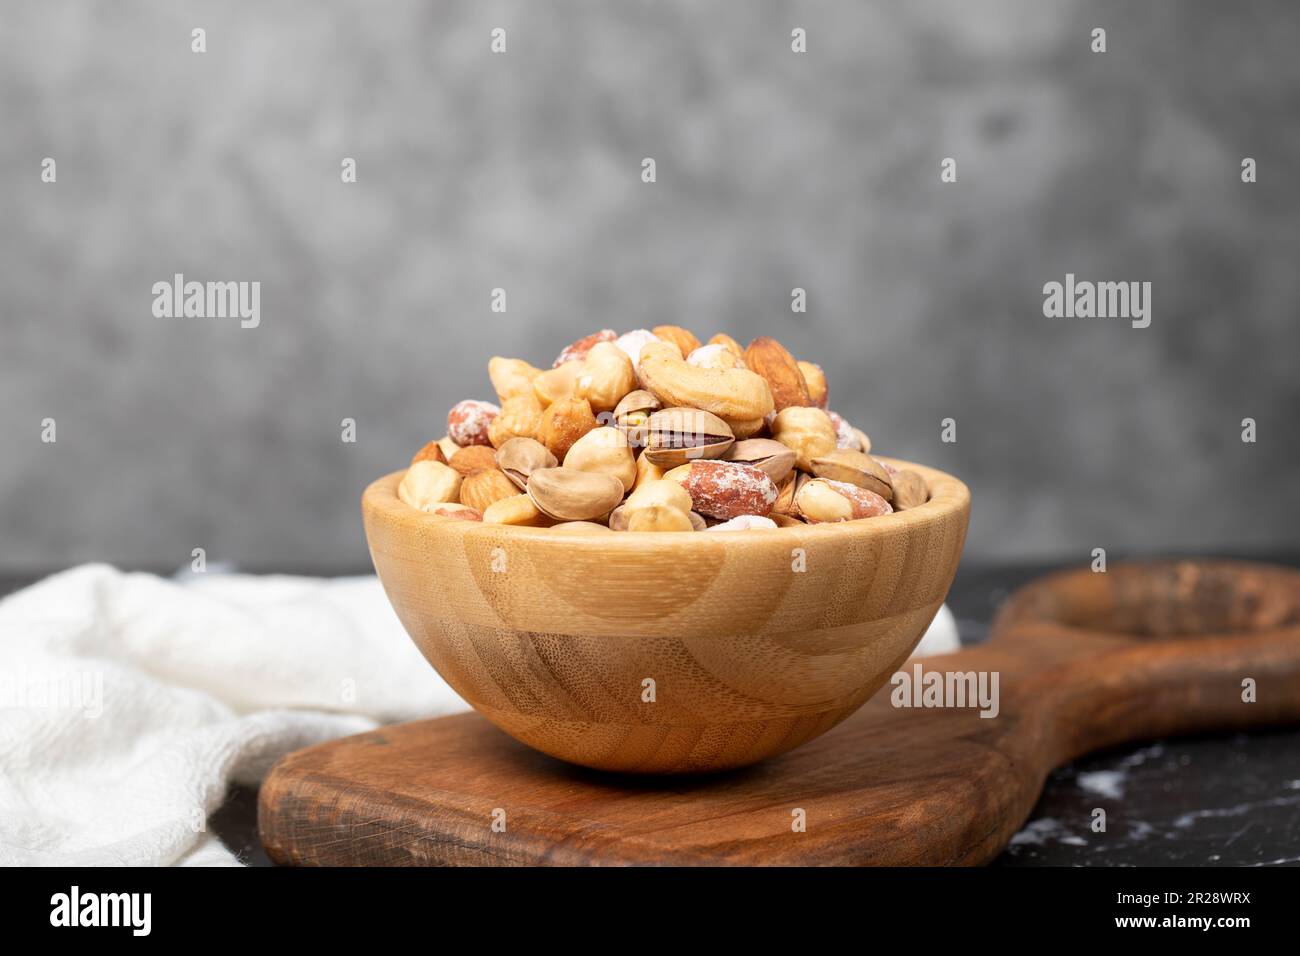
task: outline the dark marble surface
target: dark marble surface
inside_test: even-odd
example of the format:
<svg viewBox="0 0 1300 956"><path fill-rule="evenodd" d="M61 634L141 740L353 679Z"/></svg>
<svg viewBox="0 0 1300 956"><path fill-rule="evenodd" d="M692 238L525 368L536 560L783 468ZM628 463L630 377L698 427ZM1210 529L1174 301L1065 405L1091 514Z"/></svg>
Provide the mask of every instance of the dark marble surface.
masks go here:
<svg viewBox="0 0 1300 956"><path fill-rule="evenodd" d="M1234 733L1154 741L1090 755L1052 773L1031 818L994 866L1300 865L1300 727L1247 734ZM985 641L995 610L1014 590L1052 568L1046 566L986 567L962 565L947 601L957 618L964 644ZM241 860L251 865L270 865L256 835L256 791L236 786L211 821L212 828ZM32 576L0 576L0 595L29 582ZM1095 808L1106 810L1107 832L1093 833L1091 825ZM1284 563L1300 564L1300 556Z"/></svg>

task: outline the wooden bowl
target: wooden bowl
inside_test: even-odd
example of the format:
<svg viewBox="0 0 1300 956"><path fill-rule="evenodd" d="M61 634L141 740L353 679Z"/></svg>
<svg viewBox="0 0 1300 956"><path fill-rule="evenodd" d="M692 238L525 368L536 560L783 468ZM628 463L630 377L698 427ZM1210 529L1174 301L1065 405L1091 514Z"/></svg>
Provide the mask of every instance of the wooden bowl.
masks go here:
<svg viewBox="0 0 1300 956"><path fill-rule="evenodd" d="M531 747L573 763L610 771L657 773L700 772L739 767L791 749L821 734L858 709L908 657L946 597L963 547L970 507L969 489L954 477L913 463L890 462L920 472L930 487L929 503L904 512L852 522L724 533L551 532L545 529L488 525L427 515L397 499L400 470L376 481L362 494L364 522L374 566L397 615L425 657L460 695L497 726Z"/></svg>

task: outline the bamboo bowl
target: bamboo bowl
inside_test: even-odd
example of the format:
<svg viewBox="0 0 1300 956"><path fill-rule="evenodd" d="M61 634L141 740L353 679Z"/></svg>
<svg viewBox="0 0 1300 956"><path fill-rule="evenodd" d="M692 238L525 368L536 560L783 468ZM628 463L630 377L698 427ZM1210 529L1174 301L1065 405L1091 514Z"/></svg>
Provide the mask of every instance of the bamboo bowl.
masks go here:
<svg viewBox="0 0 1300 956"><path fill-rule="evenodd" d="M963 547L971 501L966 485L945 473L911 463L890 462L919 472L929 485L930 502L905 512L839 524L719 533L550 532L544 529L479 524L415 512L396 497L401 471L376 480L362 495L364 525L375 568L395 611L417 646L442 677L481 714L522 743L564 760L602 770L648 773L704 772L739 767L791 749L827 731L862 705L908 657L946 597Z"/></svg>

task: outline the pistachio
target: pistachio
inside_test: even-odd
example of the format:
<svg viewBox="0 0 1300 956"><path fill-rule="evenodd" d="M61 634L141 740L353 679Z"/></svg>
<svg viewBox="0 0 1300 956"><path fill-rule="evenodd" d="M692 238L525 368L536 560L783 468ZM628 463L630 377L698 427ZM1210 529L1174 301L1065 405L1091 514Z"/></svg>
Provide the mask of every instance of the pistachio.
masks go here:
<svg viewBox="0 0 1300 956"><path fill-rule="evenodd" d="M892 504L895 510L901 511L917 507L927 502L929 497L925 480L916 472L905 468L892 476L893 493Z"/></svg>
<svg viewBox="0 0 1300 956"><path fill-rule="evenodd" d="M778 485L789 475L795 464L796 456L794 451L780 442L772 439L746 439L733 444L722 457L727 461L749 464L765 472Z"/></svg>
<svg viewBox="0 0 1300 956"><path fill-rule="evenodd" d="M718 416L696 408L676 407L661 410L652 414L646 426L648 431L647 444L644 454L655 464L673 466L695 459L720 457L734 443L734 436L729 426Z"/></svg>
<svg viewBox="0 0 1300 956"><path fill-rule="evenodd" d="M541 512L555 519L563 521L580 521L604 517L623 500L624 484L615 476L560 467L540 469L533 472L528 480L527 493Z"/></svg>
<svg viewBox="0 0 1300 956"><path fill-rule="evenodd" d="M888 500L893 497L893 487L889 473L882 465L869 455L845 449L835 449L811 460L812 472L815 476L848 483L869 490Z"/></svg>
<svg viewBox="0 0 1300 956"><path fill-rule="evenodd" d="M794 450L796 457L796 466L807 473L812 471L811 459L824 455L837 447L836 429L827 413L818 408L805 406L789 406L779 411L771 425L772 437Z"/></svg>
<svg viewBox="0 0 1300 956"><path fill-rule="evenodd" d="M651 415L662 408L660 401L649 391L639 389L626 394L615 408L612 415L612 421L615 426L624 432L632 446L636 448L644 448L648 432L646 426Z"/></svg>
<svg viewBox="0 0 1300 956"><path fill-rule="evenodd" d="M595 427L572 444L564 458L563 467L584 471L612 475L622 482L625 492L630 491L635 483L637 470L634 453L623 433L615 427Z"/></svg>
<svg viewBox="0 0 1300 956"><path fill-rule="evenodd" d="M514 438L505 442L497 452L497 465L520 490L526 489L528 479L533 471L545 468L555 468L558 464L557 458L538 441L530 438Z"/></svg>

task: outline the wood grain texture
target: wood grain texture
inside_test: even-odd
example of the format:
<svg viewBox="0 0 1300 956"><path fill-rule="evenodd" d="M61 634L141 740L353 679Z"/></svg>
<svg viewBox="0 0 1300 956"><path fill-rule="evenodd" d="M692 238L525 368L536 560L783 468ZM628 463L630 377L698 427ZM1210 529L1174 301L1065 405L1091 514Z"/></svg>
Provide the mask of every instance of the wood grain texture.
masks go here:
<svg viewBox="0 0 1300 956"><path fill-rule="evenodd" d="M294 864L589 865L652 864L980 864L993 858L1028 817L1050 769L1090 750L1154 736L1300 722L1300 572L1245 563L1181 563L1115 567L1105 575L1077 571L1047 578L1017 593L1000 615L989 644L922 662L925 671L999 671L1000 714L987 720L972 709L896 709L884 691L843 723L797 750L739 770L700 776L650 777L601 773L550 759L511 740L474 713L387 728L303 750L281 759L264 783L260 799L260 835L274 861ZM1242 702L1242 679L1256 681L1257 703ZM807 832L792 832L792 810L807 813ZM505 810L506 832L493 832L492 813Z"/></svg>
<svg viewBox="0 0 1300 956"><path fill-rule="evenodd" d="M545 529L485 525L431 516L409 508L395 496L400 472L374 482L362 496L366 532L377 573L401 621L426 658L458 693L498 727L542 752L594 768L626 772L703 772L737 767L794 748L828 730L863 704L911 652L947 595L964 541L971 497L962 482L934 470L907 464L926 478L932 497L927 504L901 513L855 522L733 533L555 533ZM646 680L653 680L654 702L643 699Z"/></svg>

